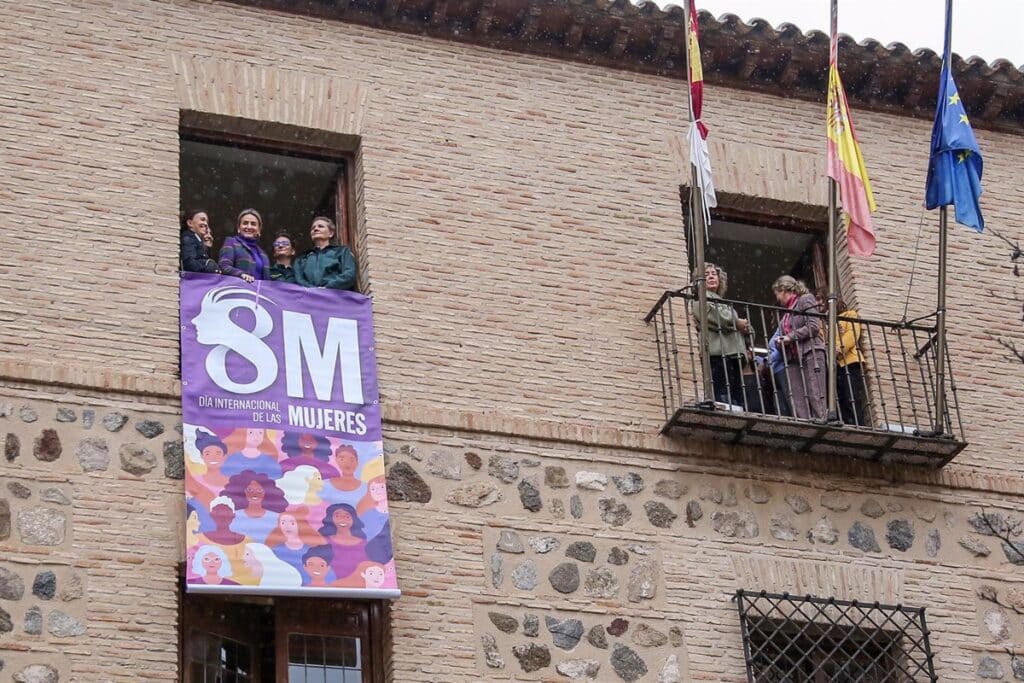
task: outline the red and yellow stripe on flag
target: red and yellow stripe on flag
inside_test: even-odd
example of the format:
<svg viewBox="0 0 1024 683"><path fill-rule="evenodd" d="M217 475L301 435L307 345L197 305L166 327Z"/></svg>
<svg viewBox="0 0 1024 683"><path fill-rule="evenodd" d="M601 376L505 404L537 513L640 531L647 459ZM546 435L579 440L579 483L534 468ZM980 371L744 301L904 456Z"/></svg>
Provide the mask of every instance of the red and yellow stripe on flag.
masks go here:
<svg viewBox="0 0 1024 683"><path fill-rule="evenodd" d="M844 89L841 82L836 61L834 58L830 63L827 99L827 154L828 176L837 181L842 207L848 218L847 228L849 252L856 255L867 256L873 255L876 242L872 224L871 214L876 208L869 178L854 130Z"/></svg>
<svg viewBox="0 0 1024 683"><path fill-rule="evenodd" d="M702 121L703 99L703 75L700 51L697 15L693 0L689 1L689 18L687 32L687 54L691 109L693 119L689 128L688 135L690 150L690 159L696 171L697 188L700 192L706 226L710 221L710 208L718 206L714 185L710 158L706 141L708 130Z"/></svg>
<svg viewBox="0 0 1024 683"><path fill-rule="evenodd" d="M707 139L708 130L702 121L703 95L703 75L699 41L699 34L697 14L695 4L692 0L689 4L689 16L687 41L691 106L693 117L702 139Z"/></svg>

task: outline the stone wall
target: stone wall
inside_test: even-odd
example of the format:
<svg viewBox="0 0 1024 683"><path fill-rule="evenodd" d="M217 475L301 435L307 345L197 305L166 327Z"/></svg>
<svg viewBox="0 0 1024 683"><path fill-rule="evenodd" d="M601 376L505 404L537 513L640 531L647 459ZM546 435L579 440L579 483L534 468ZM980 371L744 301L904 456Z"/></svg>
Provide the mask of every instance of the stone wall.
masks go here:
<svg viewBox="0 0 1024 683"><path fill-rule="evenodd" d="M155 405L151 411L112 406L108 397L89 402L67 396L60 401L40 400L27 392L0 396L0 433L5 443L0 475L0 676L26 683L65 681L175 680L177 669L178 562L182 556L183 468L179 417Z"/></svg>
<svg viewBox="0 0 1024 683"><path fill-rule="evenodd" d="M399 569L406 595L395 605L396 680L431 680L442 673L453 680L547 680L582 670L597 680L744 680L742 647L732 594L739 588L925 606L940 680L968 680L1020 638L1014 629L993 637L993 624L1021 624L1007 607L1000 620L989 615L983 587L999 578L1023 573L1024 556L992 536L979 514L985 509L996 521L1021 518L998 497L973 491L936 491L923 487L854 483L841 477L800 476L791 472L746 479L666 456L435 430L391 429L386 444L398 556L411 553ZM433 653L438 639L457 639L459 643L441 663ZM438 624L429 636L421 631L429 618ZM429 556L445 558L439 567Z"/></svg>
<svg viewBox="0 0 1024 683"><path fill-rule="evenodd" d="M569 440L551 441L391 424L384 431L401 597L393 606L394 681L564 680L686 681L743 679L742 643L732 595L738 587L925 606L940 679L962 680L1003 671L1007 681L1023 666L1011 653L1024 639L1024 559L992 534L978 514L1012 526L1022 516L997 495L966 489L957 490L785 472L740 476L726 468L668 454L593 447ZM178 568L183 530L179 420L173 406L118 406L105 399L65 396L55 401L27 388L0 395L0 434L5 442L0 512L0 660L16 681L175 680L177 675Z"/></svg>

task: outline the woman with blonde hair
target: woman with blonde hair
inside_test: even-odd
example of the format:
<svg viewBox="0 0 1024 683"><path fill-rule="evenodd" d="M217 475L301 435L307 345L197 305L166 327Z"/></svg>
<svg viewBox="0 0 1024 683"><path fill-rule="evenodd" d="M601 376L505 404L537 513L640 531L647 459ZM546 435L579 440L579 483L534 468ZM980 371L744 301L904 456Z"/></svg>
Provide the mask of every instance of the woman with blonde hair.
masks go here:
<svg viewBox="0 0 1024 683"><path fill-rule="evenodd" d="M287 501L291 505L316 505L319 501L319 493L323 486L323 480L321 474L316 468L306 465L300 465L294 469L286 472L275 483L283 492Z"/></svg>
<svg viewBox="0 0 1024 683"><path fill-rule="evenodd" d="M820 419L825 416L825 391L827 376L825 344L821 336L822 320L817 316L818 302L803 283L786 274L778 278L772 285L773 292L780 306L786 309L780 320L777 342L786 364L787 383L791 394L791 407L795 417Z"/></svg>
<svg viewBox="0 0 1024 683"><path fill-rule="evenodd" d="M298 570L302 572L303 556L310 547L324 544L325 540L306 520L309 513L308 509L302 506L291 507L279 515L275 529L267 536L266 545L271 548L276 556Z"/></svg>
<svg viewBox="0 0 1024 683"><path fill-rule="evenodd" d="M266 544L259 543L248 543L243 555L243 561L253 575L258 581L257 585L263 587L286 588L299 588L302 584L302 579L299 570L277 557Z"/></svg>
<svg viewBox="0 0 1024 683"><path fill-rule="evenodd" d="M241 278L247 282L270 279L270 259L262 247L259 241L263 225L261 215L254 209L249 208L243 210L238 216L235 235L225 238L218 255L218 265L223 274Z"/></svg>
<svg viewBox="0 0 1024 683"><path fill-rule="evenodd" d="M706 263L704 276L707 293L707 318L708 351L711 369L714 398L717 402L741 405L745 403L742 370L746 354L746 343L744 335L750 331L749 321L739 316L732 306L721 301L727 290L728 275L722 268L712 263Z"/></svg>

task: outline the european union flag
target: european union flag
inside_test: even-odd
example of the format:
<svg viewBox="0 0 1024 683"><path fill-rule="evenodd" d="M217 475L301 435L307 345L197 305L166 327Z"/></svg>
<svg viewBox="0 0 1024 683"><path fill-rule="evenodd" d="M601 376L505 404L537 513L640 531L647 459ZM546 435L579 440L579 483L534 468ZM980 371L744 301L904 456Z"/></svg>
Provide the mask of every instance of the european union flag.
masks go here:
<svg viewBox="0 0 1024 683"><path fill-rule="evenodd" d="M980 150L950 70L949 48L947 44L943 62L937 107L931 142L931 153L926 186L926 207L930 209L954 204L956 221L980 232L985 226L979 203L983 165Z"/></svg>

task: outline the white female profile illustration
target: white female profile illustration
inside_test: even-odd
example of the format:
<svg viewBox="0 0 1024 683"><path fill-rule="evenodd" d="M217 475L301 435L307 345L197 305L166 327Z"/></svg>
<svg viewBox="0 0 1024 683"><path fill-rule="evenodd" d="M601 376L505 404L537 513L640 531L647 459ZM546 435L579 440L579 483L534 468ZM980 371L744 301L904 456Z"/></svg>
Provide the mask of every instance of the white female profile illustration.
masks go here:
<svg viewBox="0 0 1024 683"><path fill-rule="evenodd" d="M205 365L208 376L221 388L237 394L250 394L265 390L276 380L278 372L277 360L271 348L261 340L273 331L274 323L268 311L258 303L262 298L273 305L273 301L248 289L240 287L219 287L210 290L205 294L200 305L200 312L190 321L195 328L197 343L214 347L207 355ZM256 377L244 384L236 382L229 376L227 365L228 351L238 353L256 369ZM234 321L232 314L237 308L245 308L251 312L254 322L251 330L244 328Z"/></svg>
<svg viewBox="0 0 1024 683"><path fill-rule="evenodd" d="M296 588L302 586L302 578L298 570L276 556L269 547L261 543L248 543L243 556L243 561L252 574L258 581L257 585L264 587L287 588Z"/></svg>
<svg viewBox="0 0 1024 683"><path fill-rule="evenodd" d="M190 579L188 583L212 585L239 585L234 581L228 578L233 574L232 566L227 556L221 548L213 545L201 545L196 552L192 561L192 572L198 578Z"/></svg>
<svg viewBox="0 0 1024 683"><path fill-rule="evenodd" d="M320 471L315 467L308 465L301 465L290 471L284 473L276 483L283 492L287 501L290 505L314 505L320 502L318 495L324 485Z"/></svg>

